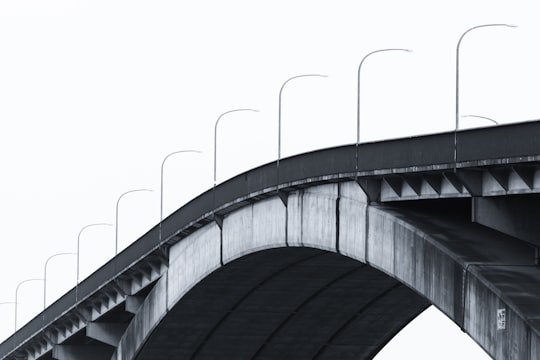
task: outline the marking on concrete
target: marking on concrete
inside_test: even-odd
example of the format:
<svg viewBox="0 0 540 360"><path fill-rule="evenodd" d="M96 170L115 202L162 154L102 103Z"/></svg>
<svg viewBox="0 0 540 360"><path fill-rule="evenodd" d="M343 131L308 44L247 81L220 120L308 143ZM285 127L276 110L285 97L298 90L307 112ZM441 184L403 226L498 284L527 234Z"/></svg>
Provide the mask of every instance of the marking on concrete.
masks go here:
<svg viewBox="0 0 540 360"><path fill-rule="evenodd" d="M497 309L497 330L505 330L506 328L506 309L504 308L500 309Z"/></svg>

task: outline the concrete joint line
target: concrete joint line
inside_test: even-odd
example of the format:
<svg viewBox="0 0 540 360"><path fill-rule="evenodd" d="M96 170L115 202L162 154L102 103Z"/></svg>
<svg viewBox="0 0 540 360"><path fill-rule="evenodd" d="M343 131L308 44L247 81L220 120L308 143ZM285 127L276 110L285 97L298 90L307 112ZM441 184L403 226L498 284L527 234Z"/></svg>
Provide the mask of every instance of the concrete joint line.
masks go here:
<svg viewBox="0 0 540 360"><path fill-rule="evenodd" d="M304 245L303 242L303 236L304 216L304 191L303 189L299 191L300 201L300 237L299 241L302 246Z"/></svg>
<svg viewBox="0 0 540 360"><path fill-rule="evenodd" d="M467 290L467 283L469 276L469 266L479 266L483 265L490 266L521 266L525 267L534 266L533 264L527 265L529 264L512 264L496 263L476 262L467 263L463 269L462 282L462 317L460 327L462 331L465 331L465 316L466 312Z"/></svg>
<svg viewBox="0 0 540 360"><path fill-rule="evenodd" d="M369 211L370 206L366 204L365 215L365 224L364 228L365 230L364 243L365 241L364 248L364 254L365 264L369 265L368 257L368 253L369 247L368 248L369 232L369 224L370 220Z"/></svg>
<svg viewBox="0 0 540 360"><path fill-rule="evenodd" d="M277 190L277 193L279 197L286 208L288 205L288 192L287 192L283 190Z"/></svg>
<svg viewBox="0 0 540 360"><path fill-rule="evenodd" d="M336 251L339 255L340 251L340 244L339 240L340 236L340 208L341 188L341 183L337 182L337 188L336 209L336 234L335 245Z"/></svg>
<svg viewBox="0 0 540 360"><path fill-rule="evenodd" d="M219 227L220 239L220 265L222 266L224 265L223 256L223 231L222 227Z"/></svg>
<svg viewBox="0 0 540 360"><path fill-rule="evenodd" d="M472 262L470 263L466 263L465 267L463 268L462 281L462 307L461 312L462 310L462 315L461 324L458 324L460 327L462 331L466 332L465 325L466 304L467 298L467 285L469 270L469 266L487 265L487 263L479 262Z"/></svg>
<svg viewBox="0 0 540 360"><path fill-rule="evenodd" d="M284 233L285 241L285 246L288 247L289 247L288 236L288 218L289 214L288 207L288 194L285 194L286 196L285 202L281 196L280 197L285 207L285 235Z"/></svg>

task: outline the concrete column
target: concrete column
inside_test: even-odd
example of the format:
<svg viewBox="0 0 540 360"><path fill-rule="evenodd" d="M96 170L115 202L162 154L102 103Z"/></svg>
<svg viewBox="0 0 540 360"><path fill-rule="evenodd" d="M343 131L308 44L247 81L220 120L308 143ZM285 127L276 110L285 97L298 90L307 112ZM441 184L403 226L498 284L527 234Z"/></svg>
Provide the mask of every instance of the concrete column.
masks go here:
<svg viewBox="0 0 540 360"><path fill-rule="evenodd" d="M324 184L293 192L289 194L288 202L287 233L289 246L308 246L332 251L336 251L337 217L337 212L338 184Z"/></svg>
<svg viewBox="0 0 540 360"><path fill-rule="evenodd" d="M340 253L365 263L366 261L365 250L366 232L367 228L366 225L367 197L360 186L354 182L348 182L340 184L339 219L339 251Z"/></svg>

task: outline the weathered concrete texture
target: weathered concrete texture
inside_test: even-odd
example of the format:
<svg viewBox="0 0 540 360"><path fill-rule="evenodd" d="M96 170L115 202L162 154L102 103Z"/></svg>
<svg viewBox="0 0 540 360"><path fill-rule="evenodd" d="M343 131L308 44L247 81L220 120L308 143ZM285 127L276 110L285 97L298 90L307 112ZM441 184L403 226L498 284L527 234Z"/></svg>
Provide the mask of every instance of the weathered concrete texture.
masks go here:
<svg viewBox="0 0 540 360"><path fill-rule="evenodd" d="M86 332L87 337L94 339L106 344L113 346L117 346L126 328L125 324L109 323L104 323L92 322L87 325Z"/></svg>
<svg viewBox="0 0 540 360"><path fill-rule="evenodd" d="M207 275L219 267L221 262L221 239L220 230L216 223L211 223L192 234L170 248L169 253L169 268L167 272L168 284L167 304L170 309L191 287Z"/></svg>
<svg viewBox="0 0 540 360"><path fill-rule="evenodd" d="M273 247L281 247L285 246L286 232L286 208L284 204L278 197L274 197L244 207L226 217L223 222L223 262L227 263L241 256L255 251Z"/></svg>
<svg viewBox="0 0 540 360"><path fill-rule="evenodd" d="M97 344L95 344L91 347L87 346L71 345L56 345L53 350L52 358L58 360L88 360L103 359L109 357L113 349L109 346Z"/></svg>
<svg viewBox="0 0 540 360"><path fill-rule="evenodd" d="M540 353L538 349L538 335L530 325L531 321L537 320L539 315L538 306L540 299L540 289L535 293L521 291L521 286L513 281L517 278L534 280L530 283L540 283L540 273L532 267L522 266L495 266L483 265L481 266L473 267L468 275L466 299L465 330L496 359L527 359L536 360L540 359ZM503 320L498 315L501 310L505 312Z"/></svg>
<svg viewBox="0 0 540 360"><path fill-rule="evenodd" d="M417 213L413 211L384 207L380 209L373 209L369 216L373 217L375 212L382 211L386 217L395 217L394 232L394 244L399 244L410 236L402 234L396 235L396 230L404 224L401 219L406 218L406 227L415 227L418 236L414 242L417 247L421 242L423 246L410 253L423 268L424 278L417 276L416 283L410 286L423 294L466 332L495 359L540 359L537 349L538 327L536 320L540 318L540 269L534 265L532 248L523 242L487 228L466 222L454 213L456 209L447 210L445 216L424 211ZM498 310L503 310L505 314L504 329L498 329ZM400 274L395 261L394 276L407 284L412 284ZM412 258L407 255L398 259L402 264L410 263ZM374 267L381 266L368 259ZM398 260L396 248L394 248L395 259Z"/></svg>
<svg viewBox="0 0 540 360"><path fill-rule="evenodd" d="M192 234L187 238L170 248L170 265L166 275L159 280L141 306L129 326L112 358L118 360L125 360L134 359L136 353L141 347L151 332L168 311L168 305L172 306L193 286L204 277L220 266L220 229L214 222Z"/></svg>
<svg viewBox="0 0 540 360"><path fill-rule="evenodd" d="M468 200L448 201L438 209L432 203L411 207L401 205L369 206L357 182L322 185L291 192L286 202L276 196L238 209L224 217L221 228L215 223L209 224L176 244L170 250L170 263L167 276L160 280L142 306L121 342L116 359L130 359L159 321L165 317L155 338L157 342L147 346L148 354L158 353L162 340L171 350L182 341L183 355L193 353L214 356L211 347L228 348L231 356L237 353L252 355L258 352L275 355L287 351L298 355L302 345L317 347L301 336L305 331L297 323L287 320L294 314L318 296L318 290L327 286L319 282L311 288L301 288L306 279L323 279L316 261L307 267L297 267L295 261L279 269L266 257L266 264L254 262L246 267L238 267L248 255L263 249L273 254L279 254L278 247L305 247L337 252L370 265L406 285L445 313L496 359L515 359L538 360L538 333L540 314L540 271L534 266L530 247L514 238L470 222ZM197 289L209 297L204 306L194 305L190 296L198 283L203 283L210 274L215 279L225 276L210 289ZM347 333L357 337L376 319L385 314L384 307L373 309L370 300L361 313L374 313L358 323L358 329ZM350 339L340 345L336 334L332 346L319 346L319 354L345 354L352 345ZM183 302L206 315L198 319L180 309ZM506 310L505 330L497 330L497 309ZM353 352L369 358L377 348L368 349L375 340L369 339L363 352L357 349ZM340 297L353 296L357 290L350 284L340 289ZM285 327L292 332L275 343L275 349L268 346L268 339L278 339L277 333L286 334ZM374 290L381 284L370 280L362 286L362 291ZM325 299L328 309L339 309L330 297ZM215 271L223 264L234 272ZM289 336L298 336L300 343L290 342ZM176 316L193 324L175 322ZM333 281L345 284L337 274ZM326 269L335 272L337 263ZM289 266L301 272L289 271ZM276 264L285 259L275 258ZM240 278L247 278L240 286Z"/></svg>
<svg viewBox="0 0 540 360"><path fill-rule="evenodd" d="M366 196L357 183L353 182L348 182L339 184L339 238L338 249L340 253L365 263L366 216L367 203L368 201Z"/></svg>
<svg viewBox="0 0 540 360"><path fill-rule="evenodd" d="M391 275L422 294L441 310L453 318L458 322L461 311L461 283L462 275L461 266L447 253L436 246L434 240L422 231L392 214L386 211L371 207L368 211L369 223L368 239L367 244L368 252L367 263Z"/></svg>
<svg viewBox="0 0 540 360"><path fill-rule="evenodd" d="M540 233L540 223L538 220L540 217L540 198L536 195L527 195L529 196L484 198L480 197L473 199L473 221L534 244L538 242L538 233Z"/></svg>
<svg viewBox="0 0 540 360"><path fill-rule="evenodd" d="M533 360L538 360L540 357L540 334L536 333L531 333L531 350L530 355L531 353L530 359ZM539 320L531 321L532 322L536 322L536 324L535 328L540 328L540 322Z"/></svg>
<svg viewBox="0 0 540 360"><path fill-rule="evenodd" d="M338 184L326 184L297 191L290 193L288 199L288 213L287 238L289 246L307 246L334 251L336 250L337 217L336 213L338 193Z"/></svg>
<svg viewBox="0 0 540 360"><path fill-rule="evenodd" d="M165 276L158 281L133 319L122 337L118 346L110 360L129 360L134 359L136 353L144 343L152 331L157 325L161 319L165 316L167 309L167 277Z"/></svg>

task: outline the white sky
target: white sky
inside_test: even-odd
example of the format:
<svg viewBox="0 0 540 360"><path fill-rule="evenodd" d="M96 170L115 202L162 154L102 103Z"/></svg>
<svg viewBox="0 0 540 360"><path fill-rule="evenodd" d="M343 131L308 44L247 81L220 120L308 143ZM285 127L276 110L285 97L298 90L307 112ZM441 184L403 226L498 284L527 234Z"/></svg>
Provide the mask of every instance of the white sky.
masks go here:
<svg viewBox="0 0 540 360"><path fill-rule="evenodd" d="M458 37L471 26L489 23L517 24L519 28L485 28L469 33L461 45L461 114L483 115L504 123L540 118L538 100L540 82L537 5L535 1L263 1L168 1L0 0L0 275L0 302L14 301L16 285L26 279L43 277L44 263L51 254L76 251L77 236L82 227L95 222L114 223L116 200L125 191L144 188L155 190L126 195L121 201L119 221L119 245L122 249L159 221L159 177L162 158L175 150L198 149L205 153L172 156L166 165L164 206L166 215L212 185L214 122L221 113L236 108L257 108L261 113L234 113L220 120L218 142L218 182L277 157L277 95L282 83L291 76L314 73L327 74L329 78L303 78L289 83L283 93L282 156L356 141L356 74L361 57L378 48L411 48L413 53L391 52L371 56L362 69L362 110L361 141L368 141L450 130L454 128L455 84L455 50ZM482 358L482 352L449 321L430 310L404 332L378 359ZM81 280L114 254L114 227L87 228L81 238ZM48 265L48 305L75 285L75 256L67 255L53 258ZM19 327L42 310L43 286L37 281L20 286L18 321ZM0 305L0 340L13 332L13 304ZM492 126L487 120L463 118L462 127ZM427 354L419 354L421 344L434 344Z"/></svg>

